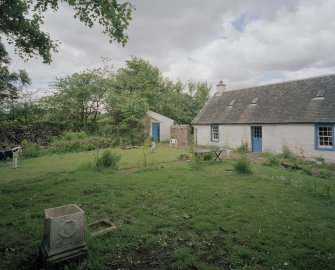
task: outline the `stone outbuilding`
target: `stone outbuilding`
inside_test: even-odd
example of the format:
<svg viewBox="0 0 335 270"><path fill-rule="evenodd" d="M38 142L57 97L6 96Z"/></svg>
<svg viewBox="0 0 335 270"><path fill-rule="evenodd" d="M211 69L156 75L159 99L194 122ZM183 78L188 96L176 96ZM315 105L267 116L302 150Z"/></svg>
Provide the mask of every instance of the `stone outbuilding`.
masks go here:
<svg viewBox="0 0 335 270"><path fill-rule="evenodd" d="M175 139L176 141L176 146L179 147L184 147L190 145L191 141L191 127L188 125L175 125L171 126L171 136L170 134L171 139Z"/></svg>

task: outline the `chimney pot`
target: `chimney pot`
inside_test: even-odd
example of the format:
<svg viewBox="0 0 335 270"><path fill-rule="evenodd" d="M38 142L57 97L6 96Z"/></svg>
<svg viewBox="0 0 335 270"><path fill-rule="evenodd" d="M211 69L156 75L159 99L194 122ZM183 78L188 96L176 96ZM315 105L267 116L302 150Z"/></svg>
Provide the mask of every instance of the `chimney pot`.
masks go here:
<svg viewBox="0 0 335 270"><path fill-rule="evenodd" d="M224 92L226 91L226 84L224 84L222 80L220 80L216 87L216 96L221 96L223 93Z"/></svg>

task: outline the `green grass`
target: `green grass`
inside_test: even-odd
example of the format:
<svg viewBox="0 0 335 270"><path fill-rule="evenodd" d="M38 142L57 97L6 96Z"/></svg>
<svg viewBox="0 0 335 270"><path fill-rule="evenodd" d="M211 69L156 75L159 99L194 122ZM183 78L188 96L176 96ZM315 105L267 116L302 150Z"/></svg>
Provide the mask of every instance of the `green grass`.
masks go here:
<svg viewBox="0 0 335 270"><path fill-rule="evenodd" d="M73 203L80 205L85 212L87 224L103 219L110 219L118 228L104 237L92 238L87 229L85 238L89 249L89 255L81 264L67 268L74 269L227 269L332 269L335 263L335 203L334 178L323 179L296 171L253 164L253 175L239 175L232 172L234 161L212 162L203 162L200 170L195 170L190 162L162 163L177 160L180 154L186 154L187 150L160 148L155 153L147 154L148 168L143 168L143 150L116 150L122 154L120 168L142 167L139 171L131 173L113 172L109 170L95 171L87 165L94 157L95 152L69 154L22 160L19 169L13 171L8 164L0 166L0 269L26 269L37 254L43 231L43 209Z"/></svg>

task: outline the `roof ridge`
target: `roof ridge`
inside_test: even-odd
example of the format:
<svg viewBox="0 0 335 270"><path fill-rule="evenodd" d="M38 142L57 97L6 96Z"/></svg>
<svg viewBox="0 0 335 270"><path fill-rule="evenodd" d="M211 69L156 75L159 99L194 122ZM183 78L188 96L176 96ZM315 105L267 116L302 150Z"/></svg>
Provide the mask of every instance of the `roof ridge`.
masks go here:
<svg viewBox="0 0 335 270"><path fill-rule="evenodd" d="M225 92L236 91L245 90L250 89L264 87L270 86L277 85L294 82L304 81L313 79L322 78L326 77L335 76L335 73L333 73L331 74L323 75L313 76L305 78L299 79L290 80L274 83L267 84L255 86L244 88L233 89Z"/></svg>

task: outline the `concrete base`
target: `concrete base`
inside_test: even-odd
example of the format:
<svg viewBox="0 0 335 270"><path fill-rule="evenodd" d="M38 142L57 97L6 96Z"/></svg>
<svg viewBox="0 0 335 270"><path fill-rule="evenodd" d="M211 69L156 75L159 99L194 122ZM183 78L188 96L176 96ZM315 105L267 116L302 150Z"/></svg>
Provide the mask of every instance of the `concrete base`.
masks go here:
<svg viewBox="0 0 335 270"><path fill-rule="evenodd" d="M75 262L86 256L88 250L84 242L83 245L74 247L75 248L60 251L60 252L52 254L48 254L48 253L43 247L43 245L40 249L40 257L42 265L47 269L54 269L65 263L70 262Z"/></svg>

